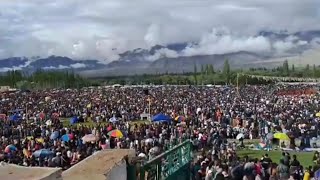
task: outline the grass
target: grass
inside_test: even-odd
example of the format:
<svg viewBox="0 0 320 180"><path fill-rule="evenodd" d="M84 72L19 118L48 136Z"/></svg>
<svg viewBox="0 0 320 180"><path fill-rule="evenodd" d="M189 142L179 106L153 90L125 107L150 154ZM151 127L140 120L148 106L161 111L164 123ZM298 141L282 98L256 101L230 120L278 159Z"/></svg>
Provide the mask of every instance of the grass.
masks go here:
<svg viewBox="0 0 320 180"><path fill-rule="evenodd" d="M263 155L267 153L272 160L273 162L278 163L282 156L282 151L272 151L254 150L240 150L236 153L241 157L246 156L246 155L252 158L256 158L260 159ZM313 164L312 157L313 159L313 152L292 152L290 153L291 155L296 154L297 156L297 158L303 166L303 167L312 166Z"/></svg>
<svg viewBox="0 0 320 180"><path fill-rule="evenodd" d="M75 126L80 126L78 125L93 127L91 126L95 126L98 124L92 121L85 122L83 123L79 123L72 125L70 123L70 118L61 118L60 120L63 124L64 127ZM133 121L129 123L132 124L139 124L137 125L144 123L149 123L149 121L145 121L137 120L138 121ZM102 125L106 125L110 122L101 122Z"/></svg>

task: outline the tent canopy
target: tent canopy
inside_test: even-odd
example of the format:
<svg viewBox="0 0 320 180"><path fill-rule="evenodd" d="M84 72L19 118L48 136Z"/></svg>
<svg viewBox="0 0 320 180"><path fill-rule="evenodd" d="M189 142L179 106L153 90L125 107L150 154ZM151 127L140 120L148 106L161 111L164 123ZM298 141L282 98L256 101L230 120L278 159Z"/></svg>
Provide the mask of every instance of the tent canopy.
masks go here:
<svg viewBox="0 0 320 180"><path fill-rule="evenodd" d="M173 119L172 118L163 114L160 113L158 114L154 116L153 115L152 122L169 122Z"/></svg>

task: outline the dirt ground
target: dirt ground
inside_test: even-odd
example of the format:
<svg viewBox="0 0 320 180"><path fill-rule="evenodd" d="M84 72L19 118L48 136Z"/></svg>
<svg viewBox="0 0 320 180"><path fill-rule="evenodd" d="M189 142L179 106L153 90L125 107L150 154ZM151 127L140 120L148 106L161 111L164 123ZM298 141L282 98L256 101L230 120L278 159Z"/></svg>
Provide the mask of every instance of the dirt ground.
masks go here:
<svg viewBox="0 0 320 180"><path fill-rule="evenodd" d="M132 155L132 150L126 149L115 149L113 150L105 150L82 161L73 167L62 173L62 176L64 180L75 180L73 179L82 180L94 180L104 180L106 179L105 174L111 170L115 165L116 163L121 162L122 159L127 155Z"/></svg>

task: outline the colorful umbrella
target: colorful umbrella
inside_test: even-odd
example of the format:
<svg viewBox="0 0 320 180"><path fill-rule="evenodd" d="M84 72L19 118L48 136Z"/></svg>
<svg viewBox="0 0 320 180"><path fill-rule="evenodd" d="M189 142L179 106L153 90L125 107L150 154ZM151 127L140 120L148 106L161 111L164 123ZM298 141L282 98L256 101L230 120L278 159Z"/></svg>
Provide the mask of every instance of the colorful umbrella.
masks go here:
<svg viewBox="0 0 320 180"><path fill-rule="evenodd" d="M287 134L283 133L275 133L274 136L274 138L281 140L290 140L290 139Z"/></svg>
<svg viewBox="0 0 320 180"><path fill-rule="evenodd" d="M13 151L17 151L17 148L13 145L9 145L5 148L5 152L8 153L12 152Z"/></svg>
<svg viewBox="0 0 320 180"><path fill-rule="evenodd" d="M185 121L185 117L183 116L178 116L174 119L176 120L174 121L181 122Z"/></svg>
<svg viewBox="0 0 320 180"><path fill-rule="evenodd" d="M116 129L111 131L107 134L110 136L117 138L122 138L123 136L123 134L120 130Z"/></svg>
<svg viewBox="0 0 320 180"><path fill-rule="evenodd" d="M86 135L81 139L85 142L95 142L99 140L100 139L96 136L92 134L87 134L89 135Z"/></svg>
<svg viewBox="0 0 320 180"><path fill-rule="evenodd" d="M38 158L39 157L45 157L50 156L54 154L53 152L47 149L42 149L35 151L33 154L34 156Z"/></svg>
<svg viewBox="0 0 320 180"><path fill-rule="evenodd" d="M264 148L266 147L266 144L264 143L259 143L259 147Z"/></svg>

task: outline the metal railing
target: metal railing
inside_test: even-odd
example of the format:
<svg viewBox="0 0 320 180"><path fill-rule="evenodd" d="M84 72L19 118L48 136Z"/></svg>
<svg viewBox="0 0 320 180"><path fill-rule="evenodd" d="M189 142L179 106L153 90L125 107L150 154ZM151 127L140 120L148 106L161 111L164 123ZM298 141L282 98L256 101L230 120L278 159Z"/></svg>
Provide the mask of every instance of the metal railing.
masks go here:
<svg viewBox="0 0 320 180"><path fill-rule="evenodd" d="M189 168L190 162L191 162L193 158L192 147L192 142L191 140L187 140L183 142L182 143L175 146L169 150L157 156L144 164L140 169L140 173L139 180L162 180L171 179L175 176L183 175L186 179L190 179L190 173L189 175L185 172L189 172L184 169L182 169L186 167Z"/></svg>

